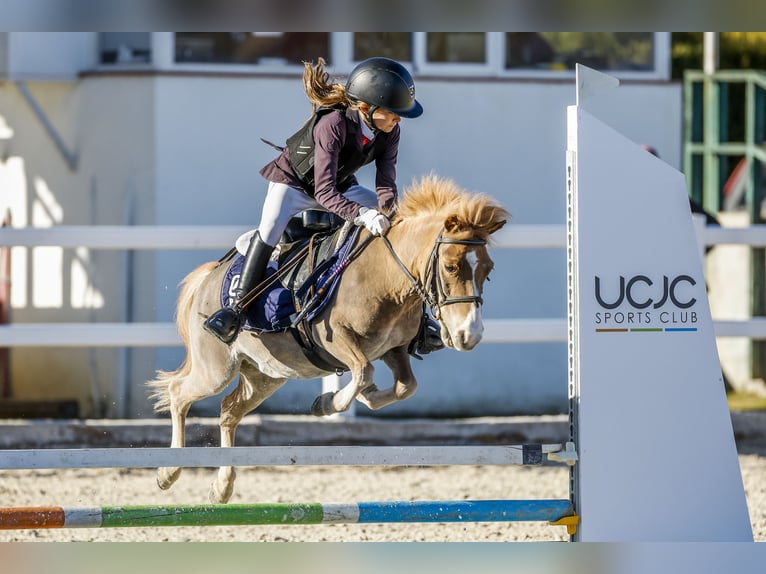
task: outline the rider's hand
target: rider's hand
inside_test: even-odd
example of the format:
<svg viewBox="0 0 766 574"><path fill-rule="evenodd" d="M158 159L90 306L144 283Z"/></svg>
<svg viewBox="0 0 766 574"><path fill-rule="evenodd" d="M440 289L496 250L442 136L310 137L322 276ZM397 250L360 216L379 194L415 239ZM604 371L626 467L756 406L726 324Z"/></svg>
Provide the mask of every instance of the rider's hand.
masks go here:
<svg viewBox="0 0 766 574"><path fill-rule="evenodd" d="M389 229L391 224L388 218L374 209L362 207L354 221L355 225L362 225L370 231L374 235L384 235Z"/></svg>

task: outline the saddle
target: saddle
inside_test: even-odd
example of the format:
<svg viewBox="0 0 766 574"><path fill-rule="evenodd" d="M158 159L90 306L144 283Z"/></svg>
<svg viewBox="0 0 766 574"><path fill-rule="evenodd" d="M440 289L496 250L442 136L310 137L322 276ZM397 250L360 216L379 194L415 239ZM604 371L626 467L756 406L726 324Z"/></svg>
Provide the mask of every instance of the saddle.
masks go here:
<svg viewBox="0 0 766 574"><path fill-rule="evenodd" d="M281 243L278 258L278 268L290 267L290 271L281 277L280 282L285 288L297 293L316 270L331 259L334 253L343 241L344 237L347 233L342 233L345 228L337 228L333 230L316 232L305 237L300 237L288 243Z"/></svg>
<svg viewBox="0 0 766 574"><path fill-rule="evenodd" d="M283 236L277 255L268 264L264 281L256 288L262 291L244 310L243 330L267 333L290 331L311 362L324 370L346 372L348 368L315 344L311 337L308 325L318 313L322 311L333 295L347 255L351 250L361 229L349 223L341 226L322 226L320 231L313 230L300 223L291 223ZM244 256L232 253L234 260L226 272L221 289L221 302L226 302L235 279L241 272Z"/></svg>

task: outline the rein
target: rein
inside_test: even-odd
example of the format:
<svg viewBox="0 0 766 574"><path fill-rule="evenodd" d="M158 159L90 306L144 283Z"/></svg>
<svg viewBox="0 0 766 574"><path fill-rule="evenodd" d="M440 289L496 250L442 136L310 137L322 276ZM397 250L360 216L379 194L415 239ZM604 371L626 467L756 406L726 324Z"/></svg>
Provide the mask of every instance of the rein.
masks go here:
<svg viewBox="0 0 766 574"><path fill-rule="evenodd" d="M394 259L412 285L413 291L417 293L425 305L429 307L434 318L439 320L441 316L441 307L452 304L467 302L483 305L483 298L478 295L455 297L450 297L446 294L441 276L438 272L439 252L439 246L443 244L476 245L486 245L486 241L478 239L461 240L448 238L443 238L443 230L436 239L432 250L428 258L424 275L424 280L422 284L413 275L397 255L390 242L384 235L380 237Z"/></svg>

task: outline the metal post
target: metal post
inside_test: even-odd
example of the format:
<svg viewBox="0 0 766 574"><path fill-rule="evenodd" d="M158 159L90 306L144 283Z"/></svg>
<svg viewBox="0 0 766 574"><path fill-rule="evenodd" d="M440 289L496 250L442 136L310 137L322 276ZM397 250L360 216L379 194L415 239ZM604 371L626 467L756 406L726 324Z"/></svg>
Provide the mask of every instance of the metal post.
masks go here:
<svg viewBox="0 0 766 574"><path fill-rule="evenodd" d="M713 174L719 174L719 159L716 148L720 142L719 137L719 110L717 85L713 76L717 70L719 58L718 49L718 35L714 32L704 32L703 37L703 70L705 74L703 88L704 131L703 174L703 206L708 212L717 213L720 206L720 194L718 177Z"/></svg>
<svg viewBox="0 0 766 574"><path fill-rule="evenodd" d="M703 71L709 75L714 73L717 71L719 63L719 40L717 32L703 32Z"/></svg>

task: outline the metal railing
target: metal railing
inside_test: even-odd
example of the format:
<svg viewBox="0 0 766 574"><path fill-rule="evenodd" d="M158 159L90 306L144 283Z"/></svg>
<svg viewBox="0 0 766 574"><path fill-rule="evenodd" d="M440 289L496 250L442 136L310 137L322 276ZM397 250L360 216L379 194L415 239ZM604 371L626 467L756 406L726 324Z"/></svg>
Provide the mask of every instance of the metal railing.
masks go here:
<svg viewBox="0 0 766 574"><path fill-rule="evenodd" d="M67 248L86 247L92 249L140 250L170 249L175 250L228 249L236 237L247 229L234 226L65 226L48 228L0 228L0 246L57 246ZM144 323L58 323L16 323L0 326L0 347L58 346L73 347L162 347L182 345L172 322ZM566 342L566 318L502 319L485 319L484 343L517 343ZM526 225L518 224L493 235L493 248L524 249L565 249L565 225ZM701 247L728 244L746 245L752 247L766 247L766 225L754 225L743 228L729 228L709 226L698 229L698 237ZM731 320L713 317L716 336L727 337L747 337L754 340L766 340L766 318L756 316L746 320Z"/></svg>

